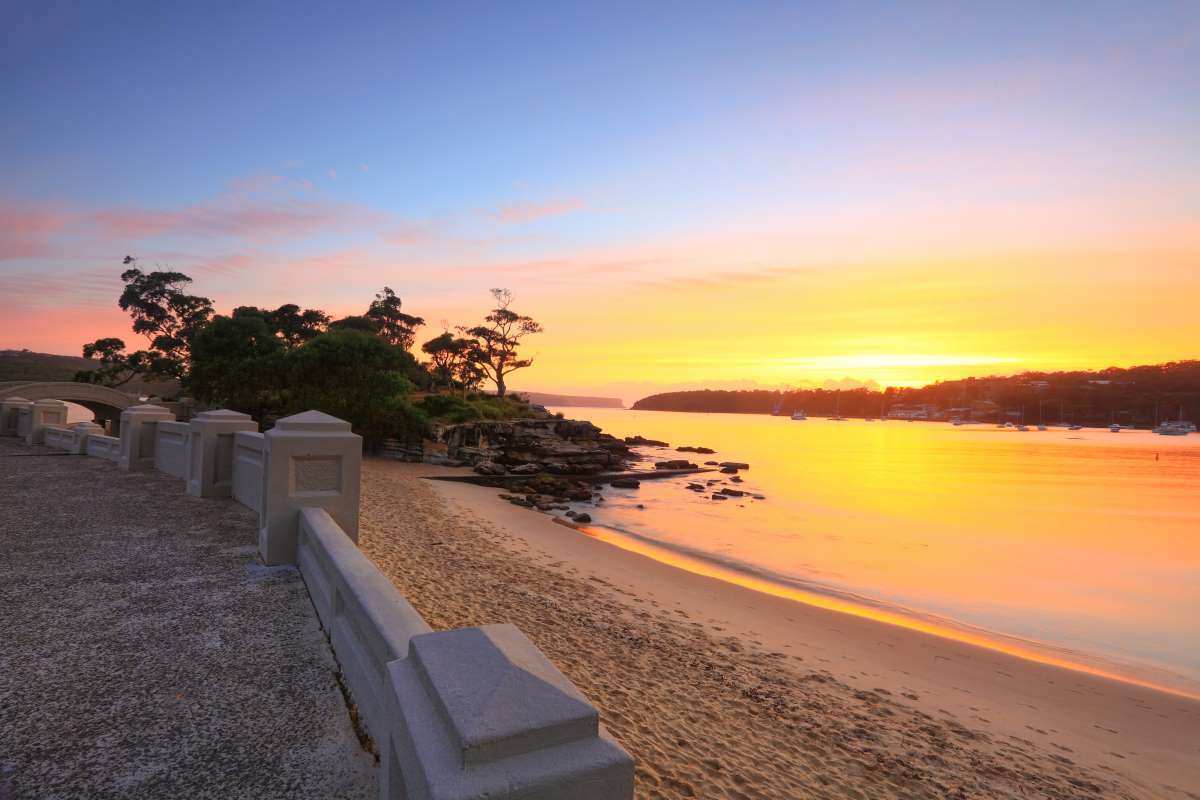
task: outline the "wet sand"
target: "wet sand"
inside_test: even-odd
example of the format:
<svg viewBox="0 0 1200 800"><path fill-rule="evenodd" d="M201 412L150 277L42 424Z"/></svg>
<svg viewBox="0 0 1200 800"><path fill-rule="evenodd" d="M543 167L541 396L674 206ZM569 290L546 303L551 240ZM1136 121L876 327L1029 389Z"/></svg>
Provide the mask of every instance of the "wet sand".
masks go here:
<svg viewBox="0 0 1200 800"><path fill-rule="evenodd" d="M517 624L601 709L602 720L637 760L637 797L790 798L1200 798L1200 702L762 593L667 565L603 542L500 500L495 489L419 479L443 471L428 465L365 461L360 545L436 629L505 621Z"/></svg>

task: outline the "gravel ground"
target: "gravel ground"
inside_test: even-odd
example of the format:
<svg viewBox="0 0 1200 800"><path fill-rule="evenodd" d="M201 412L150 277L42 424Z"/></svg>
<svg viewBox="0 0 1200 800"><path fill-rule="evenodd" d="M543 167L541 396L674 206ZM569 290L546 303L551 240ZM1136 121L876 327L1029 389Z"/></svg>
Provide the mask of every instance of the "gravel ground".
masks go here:
<svg viewBox="0 0 1200 800"><path fill-rule="evenodd" d="M160 473L122 474L113 463L0 439L0 798L366 798L378 792L375 761L358 743L337 681L336 666L299 573L292 567L264 567L256 555L256 516L235 501L188 498L180 481Z"/></svg>

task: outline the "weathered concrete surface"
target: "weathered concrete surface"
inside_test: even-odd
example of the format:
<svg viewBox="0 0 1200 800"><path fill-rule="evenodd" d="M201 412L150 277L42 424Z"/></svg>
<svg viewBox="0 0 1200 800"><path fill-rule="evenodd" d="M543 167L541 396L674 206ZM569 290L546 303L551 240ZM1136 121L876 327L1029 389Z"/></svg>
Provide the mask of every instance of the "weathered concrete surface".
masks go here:
<svg viewBox="0 0 1200 800"><path fill-rule="evenodd" d="M335 665L300 576L294 567L263 567L256 556L256 515L233 501L188 497L177 479L154 472L122 472L111 461L65 454L0 438L0 798L357 798L377 795L377 766L358 743L336 679Z"/></svg>

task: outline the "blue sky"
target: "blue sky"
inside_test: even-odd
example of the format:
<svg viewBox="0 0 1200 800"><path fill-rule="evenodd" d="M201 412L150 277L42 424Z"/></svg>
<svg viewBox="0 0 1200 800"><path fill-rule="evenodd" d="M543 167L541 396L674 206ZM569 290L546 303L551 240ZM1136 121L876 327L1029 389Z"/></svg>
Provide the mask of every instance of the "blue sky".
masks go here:
<svg viewBox="0 0 1200 800"><path fill-rule="evenodd" d="M452 294L483 291L502 276L544 316L573 293L611 290L616 298L676 278L837 264L868 272L918 260L987 259L1012 242L1079 258L1091 247L1113 252L1112 219L1132 227L1123 241L1172 244L1174 261L1190 259L1188 230L1200 205L1200 11L1195 3L83 3L7 3L0 18L0 137L0 276L13 291L22 275L57 276L64 292L81 286L80 308L100 307L102 272L127 251L193 272L215 299L267 304L291 299L349 309L368 288L387 281L437 316L463 310ZM333 290L293 276L315 259L347 280ZM73 327L40 340L59 349L78 347ZM1151 277L1175 278L1177 265Z"/></svg>

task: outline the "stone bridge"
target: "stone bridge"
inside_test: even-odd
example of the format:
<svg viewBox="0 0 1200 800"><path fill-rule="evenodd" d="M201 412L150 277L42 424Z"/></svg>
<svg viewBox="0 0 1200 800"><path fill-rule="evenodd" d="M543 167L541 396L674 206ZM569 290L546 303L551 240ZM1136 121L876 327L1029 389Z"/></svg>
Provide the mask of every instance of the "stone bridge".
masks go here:
<svg viewBox="0 0 1200 800"><path fill-rule="evenodd" d="M116 426L122 411L140 402L137 396L113 388L92 384L68 381L62 382L27 382L0 382L0 400L17 397L32 401L43 399L52 399L73 402L81 405L92 411L100 423L111 419Z"/></svg>

